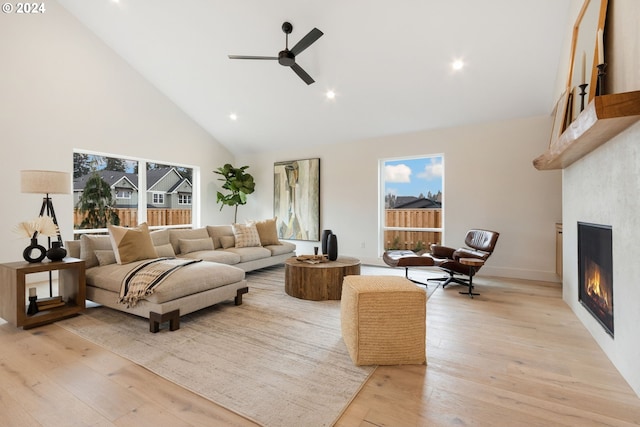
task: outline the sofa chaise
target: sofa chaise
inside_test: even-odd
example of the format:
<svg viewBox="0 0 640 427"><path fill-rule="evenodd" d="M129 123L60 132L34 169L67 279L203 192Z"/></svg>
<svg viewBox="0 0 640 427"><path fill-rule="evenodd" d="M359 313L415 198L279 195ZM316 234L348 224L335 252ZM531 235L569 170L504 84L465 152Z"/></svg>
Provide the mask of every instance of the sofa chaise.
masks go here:
<svg viewBox="0 0 640 427"><path fill-rule="evenodd" d="M158 332L160 323L169 321L171 330L179 329L179 317L226 300L234 299L236 305L242 304L242 295L248 292L245 276L245 272L283 263L287 258L295 255L295 245L288 242L280 242L274 234L276 221L260 233L258 224L209 226L195 229L163 229L149 232L145 223L137 228L109 227L109 235L82 235L80 240L66 242L68 255L85 260L86 270L87 299L105 306L149 319L151 332ZM121 302L121 293L123 281L131 272L145 263L158 258L179 259L197 261L176 269L153 288L153 292L131 304ZM121 233L120 241L113 236ZM251 234L250 239L244 234Z"/></svg>

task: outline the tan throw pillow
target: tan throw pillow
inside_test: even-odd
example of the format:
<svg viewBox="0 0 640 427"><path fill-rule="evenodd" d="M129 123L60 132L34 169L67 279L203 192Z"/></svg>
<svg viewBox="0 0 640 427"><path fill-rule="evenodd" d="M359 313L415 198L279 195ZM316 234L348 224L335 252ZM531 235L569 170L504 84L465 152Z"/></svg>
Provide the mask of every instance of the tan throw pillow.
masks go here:
<svg viewBox="0 0 640 427"><path fill-rule="evenodd" d="M236 248L261 246L260 238L255 224L233 224L232 226L235 239L235 246Z"/></svg>
<svg viewBox="0 0 640 427"><path fill-rule="evenodd" d="M110 265L111 264L115 264L116 262L115 254L113 250L95 250L95 255L98 260L100 266Z"/></svg>
<svg viewBox="0 0 640 427"><path fill-rule="evenodd" d="M158 257L165 257L174 258L176 255L174 251L173 246L169 243L161 245L156 245L155 247Z"/></svg>
<svg viewBox="0 0 640 427"><path fill-rule="evenodd" d="M157 253L149 233L148 227L146 223L142 223L137 228L129 228L111 225L108 226L109 233L113 250L116 256L116 260L118 264L126 264L134 261L148 259L157 258Z"/></svg>
<svg viewBox="0 0 640 427"><path fill-rule="evenodd" d="M260 241L262 246L273 245L280 245L281 243L278 237L276 225L277 218L260 221L249 222L255 224L256 228L258 232Z"/></svg>
<svg viewBox="0 0 640 427"><path fill-rule="evenodd" d="M226 249L235 247L235 240L234 236L221 236L217 239L219 239L220 244L223 249Z"/></svg>
<svg viewBox="0 0 640 427"><path fill-rule="evenodd" d="M210 238L205 238L201 239L179 239L180 252L183 254L187 254L193 252L205 250L214 250L213 240Z"/></svg>

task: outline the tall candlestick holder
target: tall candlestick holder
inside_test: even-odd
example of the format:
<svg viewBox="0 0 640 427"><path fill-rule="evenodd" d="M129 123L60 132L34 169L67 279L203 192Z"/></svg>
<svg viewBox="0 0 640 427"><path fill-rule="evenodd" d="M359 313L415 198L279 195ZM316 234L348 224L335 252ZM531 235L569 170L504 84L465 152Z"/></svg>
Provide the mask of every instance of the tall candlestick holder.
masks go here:
<svg viewBox="0 0 640 427"><path fill-rule="evenodd" d="M28 298L30 302L28 307L27 314L29 315L33 315L38 313L39 311L37 303L37 296L29 296Z"/></svg>
<svg viewBox="0 0 640 427"><path fill-rule="evenodd" d="M580 105L580 109L581 113L583 111L585 106L584 103L584 98L587 92L586 91L588 84L584 83L577 86L580 88L580 92L579 94L581 98Z"/></svg>
<svg viewBox="0 0 640 427"><path fill-rule="evenodd" d="M600 96L605 94L604 85L604 78L606 74L605 69L607 65L606 63L602 63L597 65L598 72L597 77L597 84L598 86L596 91L596 95Z"/></svg>

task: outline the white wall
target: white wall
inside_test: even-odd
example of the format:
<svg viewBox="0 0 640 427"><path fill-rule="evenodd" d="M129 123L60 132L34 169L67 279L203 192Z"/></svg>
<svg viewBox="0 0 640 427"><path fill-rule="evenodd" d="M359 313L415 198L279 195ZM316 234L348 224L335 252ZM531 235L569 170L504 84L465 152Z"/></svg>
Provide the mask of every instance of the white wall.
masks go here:
<svg viewBox="0 0 640 427"><path fill-rule="evenodd" d="M20 169L42 169L72 172L72 152L76 148L197 166L202 170L202 185L199 195L203 203L202 223L230 222L231 212L218 213L215 197L217 182L213 170L226 162L232 162L232 155L116 55L56 2L48 1L45 15L1 14L0 19L0 56L2 63L0 70L0 134L1 141L0 170L3 186L3 203L0 221L0 262L18 261L29 242L11 231L19 222L37 217L42 200L39 195L20 193ZM55 195L53 201L64 239L72 239L72 195Z"/></svg>
<svg viewBox="0 0 640 427"><path fill-rule="evenodd" d="M637 364L640 359L640 343L636 326L640 323L640 288L636 271L640 252L638 245L640 238L640 155L640 124L637 123L563 171L563 219L564 257L563 298L590 332L636 393L640 396L640 371ZM611 338L578 301L577 221L612 225L613 260L614 316L615 338ZM640 59L640 30L637 25L637 19L640 14L640 3L635 0L609 0L609 11L607 25L606 60L610 65L606 86L612 94L640 89L640 75L637 70Z"/></svg>
<svg viewBox="0 0 640 427"><path fill-rule="evenodd" d="M238 165L248 165L257 182L258 189L246 206L240 207L238 220L269 217L273 215L273 162L319 157L321 161L321 229L330 228L338 235L340 253L357 257L367 263L380 263L378 215L379 211L378 170L379 159L443 153L445 161L445 226L444 243L455 246L462 245L466 230L475 227L493 229L501 233L495 253L479 274L557 281L555 273L555 223L561 220L561 174L557 171L539 172L532 165L532 160L547 149L552 118L545 116L458 128L420 132L329 146L319 146L284 152L276 152L238 159ZM298 242L300 253L311 253L311 247L318 242Z"/></svg>

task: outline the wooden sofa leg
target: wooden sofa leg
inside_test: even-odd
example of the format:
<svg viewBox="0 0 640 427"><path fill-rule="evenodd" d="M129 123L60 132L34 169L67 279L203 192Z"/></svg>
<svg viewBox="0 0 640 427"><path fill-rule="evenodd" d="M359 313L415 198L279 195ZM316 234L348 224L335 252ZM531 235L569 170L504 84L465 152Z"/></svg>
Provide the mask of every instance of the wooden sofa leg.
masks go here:
<svg viewBox="0 0 640 427"><path fill-rule="evenodd" d="M241 305L242 303L242 295L248 293L248 287L244 287L237 290L237 294L235 298L235 305Z"/></svg>
<svg viewBox="0 0 640 427"><path fill-rule="evenodd" d="M159 332L160 324L166 321L169 321L169 327L170 331L174 331L180 329L180 312L178 308L176 310L162 314L154 312L150 312L149 320L150 324L150 332L155 333Z"/></svg>

